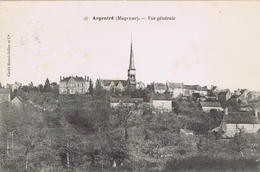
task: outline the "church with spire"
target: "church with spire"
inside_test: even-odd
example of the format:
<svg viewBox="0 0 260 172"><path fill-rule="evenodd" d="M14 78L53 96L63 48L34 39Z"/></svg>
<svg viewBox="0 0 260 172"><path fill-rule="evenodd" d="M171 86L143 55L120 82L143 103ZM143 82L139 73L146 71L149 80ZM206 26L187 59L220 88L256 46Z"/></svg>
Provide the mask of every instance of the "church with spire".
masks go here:
<svg viewBox="0 0 260 172"><path fill-rule="evenodd" d="M130 61L128 71L128 78L127 82L128 80L128 85L131 87L136 87L136 71L134 63L134 55L132 46L132 42L131 40L130 53Z"/></svg>
<svg viewBox="0 0 260 172"><path fill-rule="evenodd" d="M96 83L96 87L100 86L104 89L110 91L114 91L112 92L118 91L120 92L131 89L132 90L136 89L137 85L136 78L136 71L134 61L134 55L133 50L132 41L131 39L130 52L130 58L129 67L127 71L127 80L120 80L102 79L97 79Z"/></svg>

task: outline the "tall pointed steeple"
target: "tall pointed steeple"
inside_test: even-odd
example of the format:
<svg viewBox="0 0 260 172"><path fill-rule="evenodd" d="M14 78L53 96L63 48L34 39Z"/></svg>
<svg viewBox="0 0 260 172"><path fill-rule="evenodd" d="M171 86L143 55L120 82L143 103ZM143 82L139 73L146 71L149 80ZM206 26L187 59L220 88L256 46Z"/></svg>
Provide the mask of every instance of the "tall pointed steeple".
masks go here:
<svg viewBox="0 0 260 172"><path fill-rule="evenodd" d="M130 58L129 69L135 69L134 62L134 56L132 46L132 39L131 37L131 41L130 54Z"/></svg>
<svg viewBox="0 0 260 172"><path fill-rule="evenodd" d="M134 57L132 45L132 38L131 36L131 40L130 53L130 60L128 72L128 84L131 86L135 86L136 84L136 70L134 64Z"/></svg>

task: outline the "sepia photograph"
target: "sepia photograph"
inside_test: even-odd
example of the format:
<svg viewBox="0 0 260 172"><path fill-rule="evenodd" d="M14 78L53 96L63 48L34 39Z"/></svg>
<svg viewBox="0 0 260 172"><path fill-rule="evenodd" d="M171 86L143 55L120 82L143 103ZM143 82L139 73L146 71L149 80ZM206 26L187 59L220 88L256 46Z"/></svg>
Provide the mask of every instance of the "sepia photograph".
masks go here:
<svg viewBox="0 0 260 172"><path fill-rule="evenodd" d="M166 172L260 172L260 15L260 1L252 1L105 1L0 1L0 8L0 171L9 172Z"/></svg>

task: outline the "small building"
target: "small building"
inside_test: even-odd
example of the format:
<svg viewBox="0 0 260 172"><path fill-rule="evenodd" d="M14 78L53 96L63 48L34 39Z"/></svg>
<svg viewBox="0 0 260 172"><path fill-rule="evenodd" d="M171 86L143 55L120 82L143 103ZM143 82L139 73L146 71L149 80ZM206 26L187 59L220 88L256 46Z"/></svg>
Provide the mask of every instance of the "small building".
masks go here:
<svg viewBox="0 0 260 172"><path fill-rule="evenodd" d="M260 128L260 125L257 111L254 112L256 113L250 112L228 112L228 108L225 109L225 114L221 123L220 126L212 130L214 132L223 133L222 136L222 138L230 138L234 137L236 133L240 132L240 130L245 133L257 133Z"/></svg>
<svg viewBox="0 0 260 172"><path fill-rule="evenodd" d="M180 133L182 133L187 136L192 136L194 133L194 131L185 129L180 129Z"/></svg>
<svg viewBox="0 0 260 172"><path fill-rule="evenodd" d="M11 93L10 89L8 89L0 88L0 103L6 102L10 102L11 97Z"/></svg>
<svg viewBox="0 0 260 172"><path fill-rule="evenodd" d="M111 97L110 100L110 107L115 108L121 103L122 103L127 106L131 106L136 105L140 107L141 106L143 106L143 98L134 98L120 97L122 98L118 97Z"/></svg>
<svg viewBox="0 0 260 172"><path fill-rule="evenodd" d="M218 96L218 100L222 101L226 101L231 98L231 92L228 90L224 90L226 91L220 91L217 96Z"/></svg>
<svg viewBox="0 0 260 172"><path fill-rule="evenodd" d="M235 99L236 102L244 104L245 104L249 103L247 102L249 94L249 90L245 89L239 89L234 92L234 95L231 96L231 99Z"/></svg>
<svg viewBox="0 0 260 172"><path fill-rule="evenodd" d="M171 111L172 109L172 99L170 95L168 94L163 94L155 93L151 95L150 106L150 107L162 110Z"/></svg>
<svg viewBox="0 0 260 172"><path fill-rule="evenodd" d="M7 84L6 87L7 88L11 89L12 92L14 92L18 90L20 87L21 89L22 84L17 82L13 83L15 84Z"/></svg>
<svg viewBox="0 0 260 172"><path fill-rule="evenodd" d="M183 96L192 96L193 93L198 93L201 95L199 96L203 96L207 95L208 91L208 88L206 86L202 87L198 85L184 85L183 88Z"/></svg>
<svg viewBox="0 0 260 172"><path fill-rule="evenodd" d="M260 99L260 91L252 91L248 93L248 99L249 101L258 100Z"/></svg>
<svg viewBox="0 0 260 172"><path fill-rule="evenodd" d="M19 108L21 108L25 106L26 104L26 102L19 96L17 96L10 102Z"/></svg>
<svg viewBox="0 0 260 172"><path fill-rule="evenodd" d="M222 108L220 103L218 102L200 102L200 107L201 107L203 112L210 112L210 110L214 109L218 111L223 111L223 108Z"/></svg>

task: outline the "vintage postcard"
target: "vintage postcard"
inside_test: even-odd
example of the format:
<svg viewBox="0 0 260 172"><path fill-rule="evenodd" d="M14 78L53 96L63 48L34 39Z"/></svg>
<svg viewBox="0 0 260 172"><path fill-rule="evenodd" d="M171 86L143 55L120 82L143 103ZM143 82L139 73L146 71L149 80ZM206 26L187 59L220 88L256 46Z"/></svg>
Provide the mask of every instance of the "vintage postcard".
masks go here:
<svg viewBox="0 0 260 172"><path fill-rule="evenodd" d="M1 144L0 171L140 171L256 171L260 169L259 121L260 99L260 2L204 1L132 1L92 1L6 2L1 1L0 6L0 100Z"/></svg>

